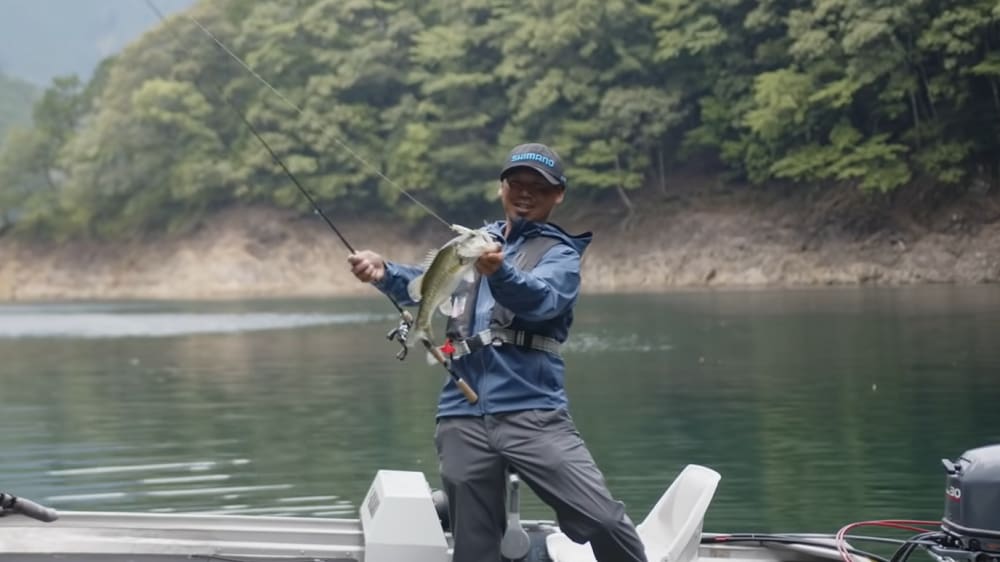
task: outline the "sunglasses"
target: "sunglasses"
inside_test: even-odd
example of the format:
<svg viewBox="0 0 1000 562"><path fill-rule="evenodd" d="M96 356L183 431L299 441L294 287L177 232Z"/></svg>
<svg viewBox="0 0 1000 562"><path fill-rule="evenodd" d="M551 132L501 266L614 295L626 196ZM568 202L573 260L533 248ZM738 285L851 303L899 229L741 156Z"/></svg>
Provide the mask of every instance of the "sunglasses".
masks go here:
<svg viewBox="0 0 1000 562"><path fill-rule="evenodd" d="M522 180L517 178L510 177L503 180L509 189L517 191L525 190L537 193L549 194L560 190L560 186L556 186L543 181Z"/></svg>

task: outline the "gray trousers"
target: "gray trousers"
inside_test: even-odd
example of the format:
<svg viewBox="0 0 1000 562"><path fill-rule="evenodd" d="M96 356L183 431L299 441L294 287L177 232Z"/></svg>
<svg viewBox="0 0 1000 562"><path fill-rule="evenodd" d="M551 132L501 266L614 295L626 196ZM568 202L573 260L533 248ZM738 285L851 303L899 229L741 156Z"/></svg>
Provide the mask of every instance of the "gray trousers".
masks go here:
<svg viewBox="0 0 1000 562"><path fill-rule="evenodd" d="M497 562L501 560L500 543L506 522L505 497L506 489L505 470L509 464L539 498L555 510L560 529L570 538L579 543L590 542L598 562L619 562L646 561L643 546L621 502L614 500L607 489L604 479L568 413L563 410L530 410L521 412L475 417L449 417L438 420L435 438L444 490L449 499L449 513L454 539L453 562Z"/></svg>

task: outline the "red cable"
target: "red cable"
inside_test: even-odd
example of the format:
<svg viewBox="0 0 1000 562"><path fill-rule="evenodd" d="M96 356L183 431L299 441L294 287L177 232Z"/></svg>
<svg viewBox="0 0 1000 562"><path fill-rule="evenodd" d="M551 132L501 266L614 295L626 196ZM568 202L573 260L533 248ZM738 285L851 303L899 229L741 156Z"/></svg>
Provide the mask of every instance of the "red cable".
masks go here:
<svg viewBox="0 0 1000 562"><path fill-rule="evenodd" d="M847 532L851 529L864 526L878 526L912 531L920 533L933 532L933 530L915 526L913 525L932 525L936 526L940 525L940 521L908 520L874 520L851 523L841 528L836 535L835 544L838 551L845 562L854 562L853 558L847 550L846 542L844 538Z"/></svg>

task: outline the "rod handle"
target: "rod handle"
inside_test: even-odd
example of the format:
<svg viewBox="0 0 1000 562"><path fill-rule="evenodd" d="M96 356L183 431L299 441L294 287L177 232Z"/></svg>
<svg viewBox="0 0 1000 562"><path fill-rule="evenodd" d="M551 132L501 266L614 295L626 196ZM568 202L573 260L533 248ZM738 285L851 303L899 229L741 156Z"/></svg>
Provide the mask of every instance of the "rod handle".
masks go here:
<svg viewBox="0 0 1000 562"><path fill-rule="evenodd" d="M455 383L458 388L470 403L474 404L478 402L478 396L474 390L460 377L455 376Z"/></svg>
<svg viewBox="0 0 1000 562"><path fill-rule="evenodd" d="M44 522L51 522L58 519L58 513L54 510L27 499L17 497L7 494L0 494L0 506L34 519Z"/></svg>
<svg viewBox="0 0 1000 562"><path fill-rule="evenodd" d="M441 350L429 342L425 340L424 344L426 348L437 361L442 364L449 373L460 391L471 404L478 403L478 395L451 367L448 359Z"/></svg>

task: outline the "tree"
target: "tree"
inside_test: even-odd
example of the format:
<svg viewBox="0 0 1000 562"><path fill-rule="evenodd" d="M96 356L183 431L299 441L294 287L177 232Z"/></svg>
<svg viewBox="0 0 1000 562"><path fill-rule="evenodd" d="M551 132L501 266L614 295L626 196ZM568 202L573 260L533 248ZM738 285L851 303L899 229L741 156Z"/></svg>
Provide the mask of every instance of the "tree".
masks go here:
<svg viewBox="0 0 1000 562"><path fill-rule="evenodd" d="M629 215L636 190L655 184L664 192L668 170L694 162L722 177L763 185L774 182L888 192L918 180L955 193L985 176L1000 183L1000 12L994 0L707 0L565 0L518 2L509 0L298 0L276 3L222 0L197 3L188 13L211 33L211 39L185 16L174 17L101 66L89 84L67 79L55 82L36 105L34 127L16 132L17 146L0 152L0 197L25 228L60 235L84 233L116 237L192 226L204 212L249 201L308 211L307 202L232 109L240 111L326 211L419 220L429 210L474 222L492 210L498 164L514 144L536 140L553 146L569 164L569 184L585 197L615 196ZM403 188L423 206L401 202Z"/></svg>

